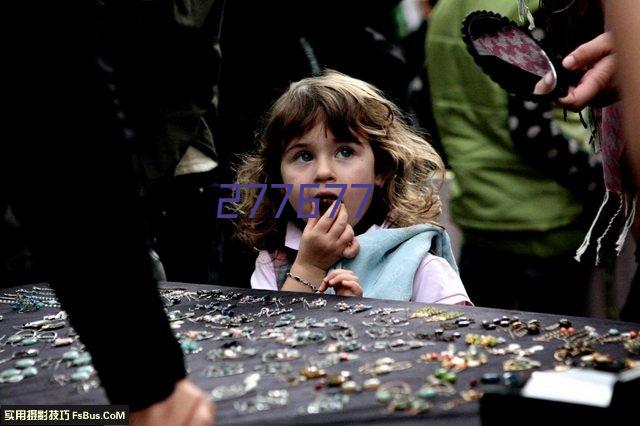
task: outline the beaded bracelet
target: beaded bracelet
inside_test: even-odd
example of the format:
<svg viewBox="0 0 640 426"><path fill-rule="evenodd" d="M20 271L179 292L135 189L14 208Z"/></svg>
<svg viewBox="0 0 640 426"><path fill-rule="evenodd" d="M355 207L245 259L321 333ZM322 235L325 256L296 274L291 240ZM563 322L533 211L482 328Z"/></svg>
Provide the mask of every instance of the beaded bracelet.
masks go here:
<svg viewBox="0 0 640 426"><path fill-rule="evenodd" d="M312 289L314 293L318 293L320 292L318 288L314 285L300 277L295 275L293 275L289 272L287 272L286 275L287 277L291 278L296 281L301 283Z"/></svg>

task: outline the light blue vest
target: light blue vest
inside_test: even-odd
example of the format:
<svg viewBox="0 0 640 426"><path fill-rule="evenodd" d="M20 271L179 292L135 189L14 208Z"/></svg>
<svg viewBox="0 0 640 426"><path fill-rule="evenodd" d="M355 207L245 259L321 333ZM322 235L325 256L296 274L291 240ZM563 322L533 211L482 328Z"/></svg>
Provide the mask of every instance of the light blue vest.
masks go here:
<svg viewBox="0 0 640 426"><path fill-rule="evenodd" d="M343 259L335 267L353 271L359 279L364 291L364 297L392 300L409 301L412 295L414 277L421 262L429 252L446 260L458 274L458 269L451 248L449 237L444 229L436 226L424 224L409 227L381 229L363 234L357 237L360 247L359 254L353 259Z"/></svg>
<svg viewBox="0 0 640 426"><path fill-rule="evenodd" d="M343 259L334 265L334 269L345 269L353 271L359 279L364 291L364 297L392 300L409 301L412 295L414 277L421 262L429 252L446 260L458 274L458 269L451 249L449 237L443 228L426 224L421 224L409 227L380 229L357 236L360 247L359 254L353 259ZM276 268L277 284L280 290L286 278L285 274L290 270L292 262L288 262ZM328 288L326 294L334 294L333 288Z"/></svg>

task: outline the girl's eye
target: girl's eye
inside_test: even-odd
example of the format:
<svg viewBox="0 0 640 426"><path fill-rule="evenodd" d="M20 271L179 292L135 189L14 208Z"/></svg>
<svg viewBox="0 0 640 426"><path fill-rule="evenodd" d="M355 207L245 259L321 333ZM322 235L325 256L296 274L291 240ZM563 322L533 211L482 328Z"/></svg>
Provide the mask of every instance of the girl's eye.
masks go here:
<svg viewBox="0 0 640 426"><path fill-rule="evenodd" d="M313 157L310 152L305 151L301 151L295 155L294 159L298 161L307 162L311 161Z"/></svg>
<svg viewBox="0 0 640 426"><path fill-rule="evenodd" d="M343 147L338 150L338 156L342 157L343 158L349 158L352 154L353 156L353 149L349 147Z"/></svg>

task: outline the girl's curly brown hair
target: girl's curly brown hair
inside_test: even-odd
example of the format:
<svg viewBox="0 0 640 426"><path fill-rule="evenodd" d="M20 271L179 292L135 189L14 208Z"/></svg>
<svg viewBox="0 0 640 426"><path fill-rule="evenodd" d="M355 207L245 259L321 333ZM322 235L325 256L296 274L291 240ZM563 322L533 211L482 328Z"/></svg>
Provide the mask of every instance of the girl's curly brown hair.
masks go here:
<svg viewBox="0 0 640 426"><path fill-rule="evenodd" d="M271 188L271 184L281 183L280 166L283 153L288 143L310 131L318 120L323 120L338 139L367 139L374 153L376 173L385 177L379 196L375 196L369 210L377 204L393 227L403 227L421 223L433 223L442 210L438 194L444 174L443 162L431 145L405 122L399 109L378 90L366 82L330 70L317 77L307 78L291 84L287 91L276 101L267 114L264 129L259 138L259 148L254 152L241 158L241 164L237 169L236 182L240 184L260 183L270 185L253 218L248 216L257 199L258 191L243 189L240 202L234 206L240 218L236 224L236 237L254 249L273 251L283 245L287 222L296 218L295 212L288 204L279 219L275 219L275 214L283 199L281 190Z"/></svg>

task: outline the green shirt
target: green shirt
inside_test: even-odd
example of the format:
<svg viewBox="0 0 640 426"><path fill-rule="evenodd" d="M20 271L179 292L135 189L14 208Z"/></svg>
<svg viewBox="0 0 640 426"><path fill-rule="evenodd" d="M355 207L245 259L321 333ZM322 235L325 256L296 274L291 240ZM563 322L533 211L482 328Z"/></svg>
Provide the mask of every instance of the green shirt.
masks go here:
<svg viewBox="0 0 640 426"><path fill-rule="evenodd" d="M510 233L515 232L532 237L518 243L516 251L539 255L555 255L577 247L583 232L576 224L583 208L563 186L523 162L513 147L508 126L507 93L482 72L468 52L462 38L460 29L465 16L475 10L490 10L517 21L517 2L513 0L440 0L432 15L427 38L427 63L434 113L440 135L455 177L452 190L451 213L454 221L468 234L475 232L479 235L501 232L496 242L508 243ZM576 139L586 141L587 133L575 119L572 123L558 122L563 131ZM565 238L546 235L550 231L560 232ZM532 10L537 1L529 1Z"/></svg>

